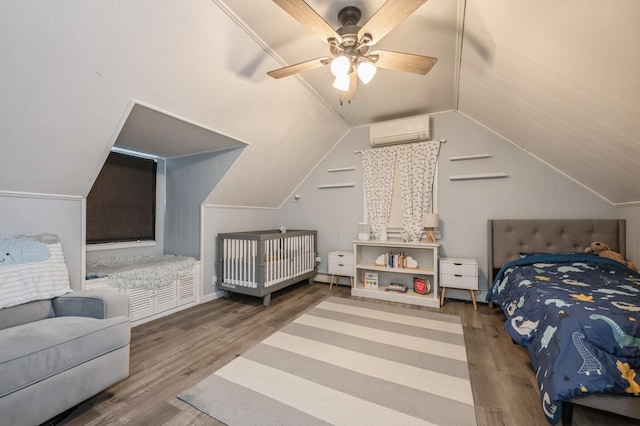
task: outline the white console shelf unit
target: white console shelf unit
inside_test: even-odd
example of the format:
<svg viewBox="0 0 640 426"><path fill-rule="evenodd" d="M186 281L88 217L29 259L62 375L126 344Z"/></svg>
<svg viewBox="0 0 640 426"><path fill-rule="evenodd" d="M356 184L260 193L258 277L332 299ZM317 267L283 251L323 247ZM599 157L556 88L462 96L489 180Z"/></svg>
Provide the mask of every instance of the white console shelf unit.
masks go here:
<svg viewBox="0 0 640 426"><path fill-rule="evenodd" d="M435 243L411 242L403 242L399 240L391 240L383 241L377 240L361 241L354 241L354 286L351 291L351 296L356 296L436 308L440 308L440 301L438 297L438 260L439 244ZM401 253L414 259L418 265L417 269L381 266L375 265L375 259L387 253ZM423 295L413 292L413 277L427 278L431 284L431 292ZM363 285L363 276L364 272L377 272L379 277L379 284L377 288L368 288ZM405 284L409 290L405 293L401 293L385 291L386 286L391 283Z"/></svg>

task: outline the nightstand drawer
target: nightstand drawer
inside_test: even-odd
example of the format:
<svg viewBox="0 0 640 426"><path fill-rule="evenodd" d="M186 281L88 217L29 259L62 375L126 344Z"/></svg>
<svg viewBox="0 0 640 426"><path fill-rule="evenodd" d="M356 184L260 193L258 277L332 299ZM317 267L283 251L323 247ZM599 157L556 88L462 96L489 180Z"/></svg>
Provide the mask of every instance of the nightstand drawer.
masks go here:
<svg viewBox="0 0 640 426"><path fill-rule="evenodd" d="M443 272L441 275L441 280L440 287L451 287L461 289L478 290L478 281L476 276L447 274Z"/></svg>
<svg viewBox="0 0 640 426"><path fill-rule="evenodd" d="M477 268L476 263L468 263L445 261L441 261L440 266L441 270L441 274L454 275L468 276L472 277L476 277L477 273Z"/></svg>
<svg viewBox="0 0 640 426"><path fill-rule="evenodd" d="M337 265L348 265L353 266L353 252L344 252L338 251L336 252L330 252L328 256L328 262L330 266L332 264Z"/></svg>
<svg viewBox="0 0 640 426"><path fill-rule="evenodd" d="M353 269L353 265L330 264L329 265L328 271L330 275L332 275L347 276L352 277L354 272Z"/></svg>
<svg viewBox="0 0 640 426"><path fill-rule="evenodd" d="M349 276L352 277L354 272L353 267L353 252L347 251L335 251L328 254L328 273L331 275Z"/></svg>

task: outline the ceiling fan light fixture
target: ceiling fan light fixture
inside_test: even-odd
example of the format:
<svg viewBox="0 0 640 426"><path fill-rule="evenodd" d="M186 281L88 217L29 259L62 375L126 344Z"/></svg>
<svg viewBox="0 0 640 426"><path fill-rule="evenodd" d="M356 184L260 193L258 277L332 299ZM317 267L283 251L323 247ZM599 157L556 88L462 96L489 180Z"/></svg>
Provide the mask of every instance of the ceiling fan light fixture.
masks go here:
<svg viewBox="0 0 640 426"><path fill-rule="evenodd" d="M336 77L346 76L348 74L351 64L349 58L343 55L339 55L334 58L331 62L331 70L332 74Z"/></svg>
<svg viewBox="0 0 640 426"><path fill-rule="evenodd" d="M377 67L373 63L365 61L358 64L357 71L358 76L363 83L366 84L370 82L375 75L377 71Z"/></svg>
<svg viewBox="0 0 640 426"><path fill-rule="evenodd" d="M333 87L341 91L347 91L349 90L350 82L350 78L348 74L346 74L337 76L333 84Z"/></svg>

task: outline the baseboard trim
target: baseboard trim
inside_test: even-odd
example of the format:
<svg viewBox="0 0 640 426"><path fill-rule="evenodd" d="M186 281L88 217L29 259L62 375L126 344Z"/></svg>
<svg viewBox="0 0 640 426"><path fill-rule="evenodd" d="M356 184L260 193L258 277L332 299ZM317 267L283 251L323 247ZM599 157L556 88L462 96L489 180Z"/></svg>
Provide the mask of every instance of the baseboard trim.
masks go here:
<svg viewBox="0 0 640 426"><path fill-rule="evenodd" d="M200 301L198 302L201 304L220 298L224 296L223 292L221 292L215 291L217 292L207 294L200 297Z"/></svg>

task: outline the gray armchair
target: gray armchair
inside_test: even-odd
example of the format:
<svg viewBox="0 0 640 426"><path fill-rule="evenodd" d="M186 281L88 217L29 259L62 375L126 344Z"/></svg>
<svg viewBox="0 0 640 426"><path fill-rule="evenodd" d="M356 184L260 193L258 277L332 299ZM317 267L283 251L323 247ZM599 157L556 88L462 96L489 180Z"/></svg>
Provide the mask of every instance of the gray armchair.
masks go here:
<svg viewBox="0 0 640 426"><path fill-rule="evenodd" d="M63 412L127 377L129 372L130 324L128 316L129 297L123 292L97 291L77 291L48 300L32 302L0 310L0 373L0 411L3 424L22 425L37 425Z"/></svg>

